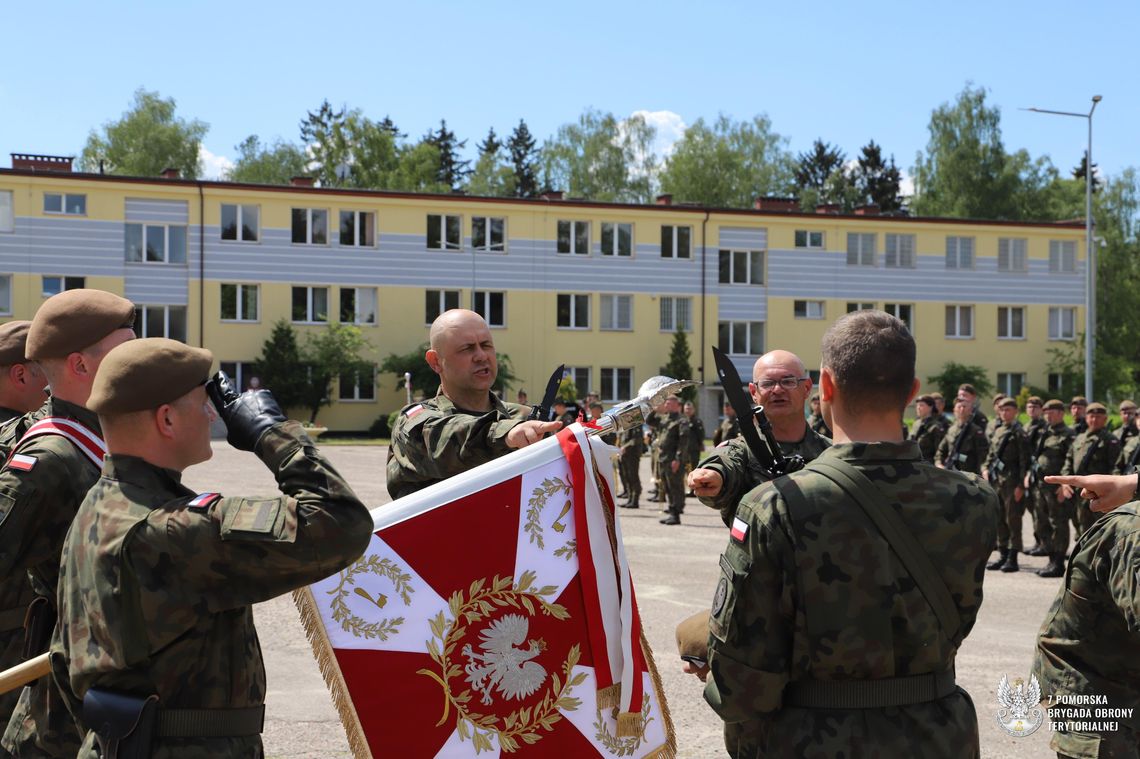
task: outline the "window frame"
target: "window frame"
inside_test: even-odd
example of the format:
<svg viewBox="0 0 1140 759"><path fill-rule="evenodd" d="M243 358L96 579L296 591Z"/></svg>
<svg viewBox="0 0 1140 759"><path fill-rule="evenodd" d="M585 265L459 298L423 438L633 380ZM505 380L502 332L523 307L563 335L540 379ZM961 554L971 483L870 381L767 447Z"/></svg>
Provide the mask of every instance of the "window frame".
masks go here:
<svg viewBox="0 0 1140 759"><path fill-rule="evenodd" d="M471 220L471 244L472 250L480 252L501 253L507 253L507 217L497 217L482 215L472 215ZM478 221L483 221L484 229L484 239L481 243L477 238L475 226ZM501 241L496 245L493 240L495 222L499 223Z"/></svg>
<svg viewBox="0 0 1140 759"><path fill-rule="evenodd" d="M693 296L685 296L676 295L672 296L659 296L659 332L663 333L672 334L679 330L688 333L693 331ZM680 319L682 309L678 309L678 304L682 302L688 303L683 313L684 319ZM665 322L665 311L667 300L669 312L669 327Z"/></svg>
<svg viewBox="0 0 1140 759"><path fill-rule="evenodd" d="M1021 390L1027 383L1027 372L997 372L996 390L1005 394L1011 397L1017 397ZM1018 377L1017 388L1013 387L1011 380ZM1002 381L1003 377L1006 378L1006 383Z"/></svg>
<svg viewBox="0 0 1140 759"><path fill-rule="evenodd" d="M1070 274L1077 272L1077 242L1072 240L1049 240L1049 274ZM1071 267L1065 267L1066 259L1071 263Z"/></svg>
<svg viewBox="0 0 1140 759"><path fill-rule="evenodd" d="M972 271L976 268L976 238L972 236L954 235L946 235L945 269L949 270ZM963 246L968 243L969 266L962 266ZM951 260L955 261L954 266L950 265ZM953 253L950 247L954 248Z"/></svg>
<svg viewBox="0 0 1140 759"><path fill-rule="evenodd" d="M43 194L43 214L57 216L87 216L87 193L45 192ZM48 210L48 197L58 197L60 201L60 210ZM71 205L70 199L79 198L81 199L82 210L76 211L68 210Z"/></svg>
<svg viewBox="0 0 1140 759"><path fill-rule="evenodd" d="M301 325L326 325L330 323L330 287L326 285L291 285L291 298L290 303L291 323ZM295 301L298 290L306 290L306 319L297 319L293 309L296 307ZM325 320L315 319L315 292L324 290L325 302Z"/></svg>
<svg viewBox="0 0 1140 759"><path fill-rule="evenodd" d="M556 230L555 249L557 255L586 256L591 255L591 222L587 220L559 219L556 223ZM568 249L564 251L560 249L563 237L560 229L564 224L569 226ZM576 250L583 239L585 250L581 252ZM578 225L584 225L584 235L578 234Z"/></svg>
<svg viewBox="0 0 1140 759"><path fill-rule="evenodd" d="M633 295L620 293L599 293L599 300L600 309L599 318L599 330L609 332L633 331ZM627 324L623 327L619 318L621 313L620 304L623 298L628 305L626 310ZM611 322L610 326L606 326L607 311ZM609 302L607 309L607 298Z"/></svg>
<svg viewBox="0 0 1140 759"><path fill-rule="evenodd" d="M459 308L461 292L459 289L430 288L425 290L425 325L430 326L439 315L441 315L447 311ZM430 299L432 293L436 293L438 311L434 317L428 319L429 310L427 304L428 297ZM448 296L454 296L454 306L447 307L447 301L451 298Z"/></svg>
<svg viewBox="0 0 1140 759"><path fill-rule="evenodd" d="M135 304L135 316L134 329L136 336L141 338L154 336L177 340L184 343L188 342L189 325L188 318L188 307L183 305L157 304ZM150 310L161 309L163 324L161 335L148 335L146 327L150 321ZM185 333L182 337L170 335L171 309L178 309L182 311L183 328Z"/></svg>
<svg viewBox="0 0 1140 759"><path fill-rule="evenodd" d="M877 262L877 233L871 232L847 232L847 238L846 261L848 266L854 266L874 268ZM866 241L870 239L870 251L864 249ZM852 249L852 241L857 241L856 250ZM853 254L857 260L852 260ZM865 260L869 257L869 261Z"/></svg>
<svg viewBox="0 0 1140 759"><path fill-rule="evenodd" d="M260 285L253 283L227 282L219 282L219 321L229 323L259 323L261 312ZM223 288L228 286L235 287L235 316L227 318L223 314L224 303ZM255 317L250 319L241 316L245 310L244 306L248 299L245 295L248 291L255 293Z"/></svg>
<svg viewBox="0 0 1140 759"><path fill-rule="evenodd" d="M376 386L377 368L375 364L367 364L372 377L370 385L371 391L371 397L361 397L361 367L351 373L355 381L352 386L353 392L352 396L346 397L344 390L344 379L350 373L339 374L337 378L337 401L345 403L376 403Z"/></svg>
<svg viewBox="0 0 1140 759"><path fill-rule="evenodd" d="M0 283L7 283L0 286L0 315L9 316L13 315L12 304L12 285L14 277L12 273L4 273L0 275ZM3 297L6 290L6 303Z"/></svg>
<svg viewBox="0 0 1140 759"><path fill-rule="evenodd" d="M884 233L884 257L883 264L884 268L899 269L917 269L917 256L916 235L912 233ZM903 244L904 242L908 243L909 249L904 249L908 246ZM895 250L891 250L893 241ZM892 264L892 255L895 260Z"/></svg>
<svg viewBox="0 0 1140 759"><path fill-rule="evenodd" d="M124 222L124 262L130 264L186 266L189 248L188 226L176 224L156 224L141 222ZM148 231L154 229L163 229L163 260L148 260L149 241ZM171 229L181 229L184 237L183 242L183 258L179 261L170 261L171 241ZM139 227L141 235L140 258L136 260L129 257L130 251L130 232L132 227Z"/></svg>
<svg viewBox="0 0 1140 759"><path fill-rule="evenodd" d="M78 289L82 289L86 287L86 275L41 274L41 294L45 299L68 290ZM55 292L48 292L46 285L48 279L59 279L59 289Z"/></svg>
<svg viewBox="0 0 1140 759"><path fill-rule="evenodd" d="M675 260L692 260L692 225L661 225L661 244L660 257ZM685 255L680 255L680 233L681 229L687 230L688 238L686 242L687 251ZM666 240L668 234L670 254L666 256Z"/></svg>
<svg viewBox="0 0 1140 759"><path fill-rule="evenodd" d="M763 355L766 341L766 323L761 320L719 320L718 325L718 347L729 355L738 356L756 356ZM743 351L736 350L737 346L735 336L737 325L744 325L746 346L747 350ZM754 350L753 341L753 330L754 326L759 328L759 339L760 343L759 350ZM722 332L727 329L729 339L727 349L722 336Z"/></svg>
<svg viewBox="0 0 1140 759"><path fill-rule="evenodd" d="M579 396L583 398L592 390L590 381L592 370L590 366L567 366L564 371L563 379L570 378L578 392ZM579 376L584 377L584 381L579 383Z"/></svg>
<svg viewBox="0 0 1140 759"><path fill-rule="evenodd" d="M815 299L793 299L793 319L822 320L826 318L826 301ZM814 304L818 305L818 315L812 315L810 306ZM800 304L804 304L802 316L800 313Z"/></svg>
<svg viewBox="0 0 1140 759"><path fill-rule="evenodd" d="M291 244L296 245L329 247L330 242L330 229L331 215L328 208L296 207L291 207L290 220ZM314 242L314 227L313 220L315 214L324 214L324 242ZM305 212L305 240L297 241L295 237L296 216L297 212Z"/></svg>
<svg viewBox="0 0 1140 759"><path fill-rule="evenodd" d="M766 277L766 251L757 249L740 249L724 248L718 250L718 284L723 285L752 287L765 285ZM737 275L738 271L737 260L739 256L743 256L744 264L744 281L737 281ZM759 281L753 281L755 273L759 271ZM727 262L727 279L725 279L726 273L726 260Z"/></svg>
<svg viewBox="0 0 1140 759"><path fill-rule="evenodd" d="M337 308L338 322L342 324L351 324L357 326L377 326L379 322L379 305L378 288L371 286L342 286L339 288ZM360 307L360 301L359 296L362 291L371 291L374 308L371 321L359 321ZM346 292L353 292L353 320L344 320L344 314L345 310L344 297Z"/></svg>
<svg viewBox="0 0 1140 759"><path fill-rule="evenodd" d="M1027 327L1026 323L1027 311L1026 306L997 306L997 339L1011 341L1023 341L1027 339ZM1013 334L1015 323L1015 311L1020 313L1020 335ZM1003 335L1003 330L1009 334Z"/></svg>
<svg viewBox="0 0 1140 759"><path fill-rule="evenodd" d="M915 303L909 303L895 302L893 303L884 303L884 311L889 314L899 319L907 326L908 331L914 334L914 322ZM908 318L903 318L899 313L904 307L909 313Z"/></svg>
<svg viewBox="0 0 1140 759"><path fill-rule="evenodd" d="M1028 273L1028 238L1004 237L998 239L997 269L998 273ZM1002 267L1003 247L1007 250L1006 254L1007 266Z"/></svg>
<svg viewBox="0 0 1140 759"><path fill-rule="evenodd" d="M1059 341L1070 342L1076 340L1076 307L1070 306L1050 306L1048 313L1048 339L1051 341ZM1067 337L1064 333L1063 315L1067 312L1071 317L1071 332ZM1056 314L1056 326L1059 328L1054 332L1054 314Z"/></svg>
<svg viewBox="0 0 1140 759"><path fill-rule="evenodd" d="M368 210L338 209L338 246L343 247L370 248L376 248L378 244L377 212ZM346 242L343 234L345 214L350 215L352 222L352 242ZM372 242L362 242L361 230L367 228L368 235ZM367 220L367 227L362 222Z"/></svg>
<svg viewBox="0 0 1140 759"><path fill-rule="evenodd" d="M226 226L220 222L220 240L224 242L251 244L257 244L261 242L260 227L260 205L245 203L220 203L221 211L220 221L224 220L226 207L235 207L235 238L226 238ZM245 222L246 209L255 209L256 221L253 239L248 239L244 236L246 227Z"/></svg>
<svg viewBox="0 0 1140 759"><path fill-rule="evenodd" d="M7 234L15 232L15 222L14 191L10 190L0 190L0 234Z"/></svg>
<svg viewBox="0 0 1140 759"><path fill-rule="evenodd" d="M600 380L598 390L600 402L614 403L630 399L628 397L621 397L622 372L627 373L628 389L627 396L632 396L634 389L633 379L634 379L633 367L600 367ZM607 397L605 390L608 373L611 394L616 397Z"/></svg>
<svg viewBox="0 0 1140 759"><path fill-rule="evenodd" d="M506 291L498 290L471 290L471 309L480 315L491 329L507 328L507 300ZM492 320L493 311L492 296L498 296L500 300L499 309L501 317L501 321L497 323ZM480 304L486 313L482 313L479 309ZM479 304L480 296L484 302Z"/></svg>
<svg viewBox="0 0 1140 759"><path fill-rule="evenodd" d="M592 306L590 293L556 293L556 328L560 330L587 331L591 329L591 313ZM561 300L566 297L569 308L568 313L570 324L564 325L560 323L562 309ZM578 304L581 298L585 298L585 324L578 324L579 309Z"/></svg>
<svg viewBox="0 0 1140 759"><path fill-rule="evenodd" d="M463 252L463 214L429 213L427 216L425 242L425 248L432 251ZM435 247L431 246L431 227L433 218L438 219L440 236L440 245ZM457 236L454 245L448 238L448 233L453 219Z"/></svg>
<svg viewBox="0 0 1140 759"><path fill-rule="evenodd" d="M971 340L975 338L976 332L976 316L974 304L945 304L946 309L955 309L955 334L944 334L945 339L956 340ZM961 334L962 318L962 313L969 313L970 329L968 334Z"/></svg>
<svg viewBox="0 0 1140 759"><path fill-rule="evenodd" d="M613 259L625 258L630 259L634 258L635 249L634 224L626 222L608 222L602 221L600 225L599 252L600 256ZM629 243L629 249L627 254L621 254L621 236L623 231L628 233ZM605 240L608 233L611 238L611 250L607 251Z"/></svg>
<svg viewBox="0 0 1140 759"><path fill-rule="evenodd" d="M823 250L826 246L826 233L820 230L798 229L794 231L793 240L795 249L814 250ZM814 245L812 243L812 239L813 235L818 235L819 243ZM800 235L803 234L804 244L800 244Z"/></svg>

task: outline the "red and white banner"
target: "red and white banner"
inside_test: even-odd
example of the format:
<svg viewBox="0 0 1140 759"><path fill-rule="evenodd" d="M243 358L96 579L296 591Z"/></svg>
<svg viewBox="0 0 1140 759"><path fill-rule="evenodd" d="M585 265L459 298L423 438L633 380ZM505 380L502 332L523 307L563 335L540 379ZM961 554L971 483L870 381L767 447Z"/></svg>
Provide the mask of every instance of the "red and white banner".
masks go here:
<svg viewBox="0 0 1140 759"><path fill-rule="evenodd" d="M672 725L640 621L613 503L611 448L576 424L551 438L372 511L377 529L366 554L350 568L296 593L303 620L357 757L671 757L675 754Z"/></svg>

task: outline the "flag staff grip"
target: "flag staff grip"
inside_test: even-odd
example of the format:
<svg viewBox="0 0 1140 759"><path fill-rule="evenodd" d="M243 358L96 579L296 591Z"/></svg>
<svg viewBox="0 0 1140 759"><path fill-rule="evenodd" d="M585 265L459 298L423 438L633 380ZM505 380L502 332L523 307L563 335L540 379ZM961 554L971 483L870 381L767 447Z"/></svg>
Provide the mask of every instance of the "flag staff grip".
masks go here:
<svg viewBox="0 0 1140 759"><path fill-rule="evenodd" d="M0 672L0 694L7 693L30 683L50 673L49 651L33 658Z"/></svg>

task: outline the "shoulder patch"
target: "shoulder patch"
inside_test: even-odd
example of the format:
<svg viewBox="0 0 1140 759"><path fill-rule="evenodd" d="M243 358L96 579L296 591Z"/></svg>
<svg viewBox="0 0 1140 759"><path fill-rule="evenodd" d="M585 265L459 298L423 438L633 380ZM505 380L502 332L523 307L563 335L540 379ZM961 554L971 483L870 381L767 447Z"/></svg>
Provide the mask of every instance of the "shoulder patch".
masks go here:
<svg viewBox="0 0 1140 759"><path fill-rule="evenodd" d="M424 405L420 404L411 407L404 412L404 415L410 419L425 411Z"/></svg>
<svg viewBox="0 0 1140 759"><path fill-rule="evenodd" d="M219 493L202 493L190 500L187 505L190 510L195 511L206 511L211 505L223 496Z"/></svg>
<svg viewBox="0 0 1140 759"><path fill-rule="evenodd" d="M21 471L31 471L37 462L36 457L24 454L17 453L12 455L7 464L7 468Z"/></svg>

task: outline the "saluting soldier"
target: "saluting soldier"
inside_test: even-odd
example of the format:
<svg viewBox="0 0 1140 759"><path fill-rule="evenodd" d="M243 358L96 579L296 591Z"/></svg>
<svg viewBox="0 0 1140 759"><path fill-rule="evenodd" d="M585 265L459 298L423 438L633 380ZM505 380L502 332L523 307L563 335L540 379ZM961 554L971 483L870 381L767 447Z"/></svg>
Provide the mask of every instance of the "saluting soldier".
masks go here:
<svg viewBox="0 0 1140 759"><path fill-rule="evenodd" d="M1003 518L998 521L998 536L999 558L987 564L986 569L1007 572L1019 571L1018 554L1023 550L1022 519L1025 510L1024 489L1024 479L1028 472L1028 453L1027 442L1020 423L1017 419L1018 407L1015 399L1007 397L998 403L998 425L991 437L987 457L983 467L983 475L994 488L998 495Z"/></svg>
<svg viewBox="0 0 1140 759"><path fill-rule="evenodd" d="M972 412L968 399L959 397L954 404L955 420L940 443L936 453L936 465L942 468L979 474L988 449L983 428L978 426L973 420L977 416L976 409Z"/></svg>
<svg viewBox="0 0 1140 759"><path fill-rule="evenodd" d="M425 355L426 362L440 377L440 388L436 396L410 405L401 410L394 428L387 461L387 489L394 500L539 440L547 433L558 430L562 425L556 421L527 420L529 407L502 401L491 391L497 377L497 356L490 330L479 313L462 309L452 309L437 317L430 330L430 346Z"/></svg>
<svg viewBox="0 0 1140 759"><path fill-rule="evenodd" d="M713 446L716 447L740 435L740 429L739 420L736 415L735 411L730 403L726 401L723 405L723 418L715 431L712 438Z"/></svg>
<svg viewBox="0 0 1140 759"><path fill-rule="evenodd" d="M619 458L619 466L622 471L627 490L627 502L619 506L634 509L639 508L639 500L642 488L639 469L641 457L644 450L644 440L642 427L638 425L622 431Z"/></svg>
<svg viewBox="0 0 1140 759"><path fill-rule="evenodd" d="M31 321L17 320L0 325L0 424L40 408L46 399L45 389L47 381L38 365L26 359L25 350Z"/></svg>
<svg viewBox="0 0 1140 759"><path fill-rule="evenodd" d="M1061 475L1111 474L1121 450L1120 441L1106 429L1107 410L1102 404L1095 402L1087 405L1085 417L1087 425L1086 431L1077 435L1067 456ZM1074 499L1075 506L1072 518L1078 537L1100 516L1089 509L1088 504L1080 499ZM1075 492L1067 485L1062 485L1062 492L1066 498L1073 498Z"/></svg>
<svg viewBox="0 0 1140 759"><path fill-rule="evenodd" d="M1121 426L1114 431L1114 435L1121 441L1122 446L1126 444L1128 440L1137 435L1140 431L1137 427L1136 423L1137 413L1137 407L1134 401L1130 400L1123 400L1119 406L1119 411L1121 418Z"/></svg>
<svg viewBox="0 0 1140 759"><path fill-rule="evenodd" d="M106 735L96 735L106 725L134 725L134 739L154 731L152 745L118 745L118 756L146 756L155 759L260 756L266 680L251 606L338 572L363 554L374 525L367 509L295 421L287 421L269 390L251 390L239 395L223 375L210 381L231 446L257 455L275 477L282 494L253 498L191 491L179 482L183 469L211 458L210 425L216 416L205 386L213 359L211 352L159 337L130 342L111 351L100 367L89 403L102 422L109 453L97 482L83 500L63 549L60 576L60 622L52 647L52 673L88 730L78 757L92 759L111 754Z"/></svg>
<svg viewBox="0 0 1140 759"><path fill-rule="evenodd" d="M830 438L832 433L825 420L820 409L820 402L818 393L813 393L810 398L809 402L810 414L808 419L808 423L813 432L824 437Z"/></svg>
<svg viewBox="0 0 1140 759"><path fill-rule="evenodd" d="M1049 426L1044 417L1043 400L1038 396L1030 396L1026 402L1026 411L1029 419L1025 427L1028 457L1032 469L1039 440L1047 431ZM1041 511L1030 489L1026 487L1025 504L1031 515L1035 544L1024 552L1031 556L1046 556L1049 552L1048 544L1050 532L1048 514Z"/></svg>
<svg viewBox="0 0 1140 759"><path fill-rule="evenodd" d="M657 439L658 469L664 479L668 515L660 520L661 524L672 525L680 524L680 516L683 512L685 495L685 471L686 449L689 433L688 419L681 413L681 399L675 395L669 395L665 403L665 416L662 429Z"/></svg>
<svg viewBox="0 0 1140 759"><path fill-rule="evenodd" d="M1069 545L1070 534L1069 525L1073 505L1070 500L1061 490L1060 486L1047 483L1045 477L1061 474L1073 443L1074 433L1064 422L1064 403L1058 399L1052 399L1044 404L1044 415L1048 427L1037 441L1031 461L1031 470L1026 479L1039 514L1046 515L1048 520L1041 525L1043 531L1042 538L1048 550L1049 561L1045 567L1038 571L1039 576L1049 578L1063 576L1065 569L1065 558Z"/></svg>
<svg viewBox="0 0 1140 759"><path fill-rule="evenodd" d="M922 395L915 402L916 418L912 425L909 438L917 443L924 460L930 463L934 462L938 446L944 436L944 431L939 421L936 411L935 399L930 395Z"/></svg>
<svg viewBox="0 0 1140 759"><path fill-rule="evenodd" d="M106 354L114 347L133 338L134 305L127 299L101 290L75 289L48 298L37 311L28 332L25 357L39 363L51 389L51 396L28 420L35 419L15 445L0 474L4 505L0 523L0 579L7 581L26 572L34 594L26 615L24 653L29 658L46 651L56 622L60 552L67 531L83 497L98 478L105 448L98 417L86 407L96 371ZM2 746L17 757L47 757L74 756L80 745L80 730L50 678L41 678L23 689L3 737Z"/></svg>

